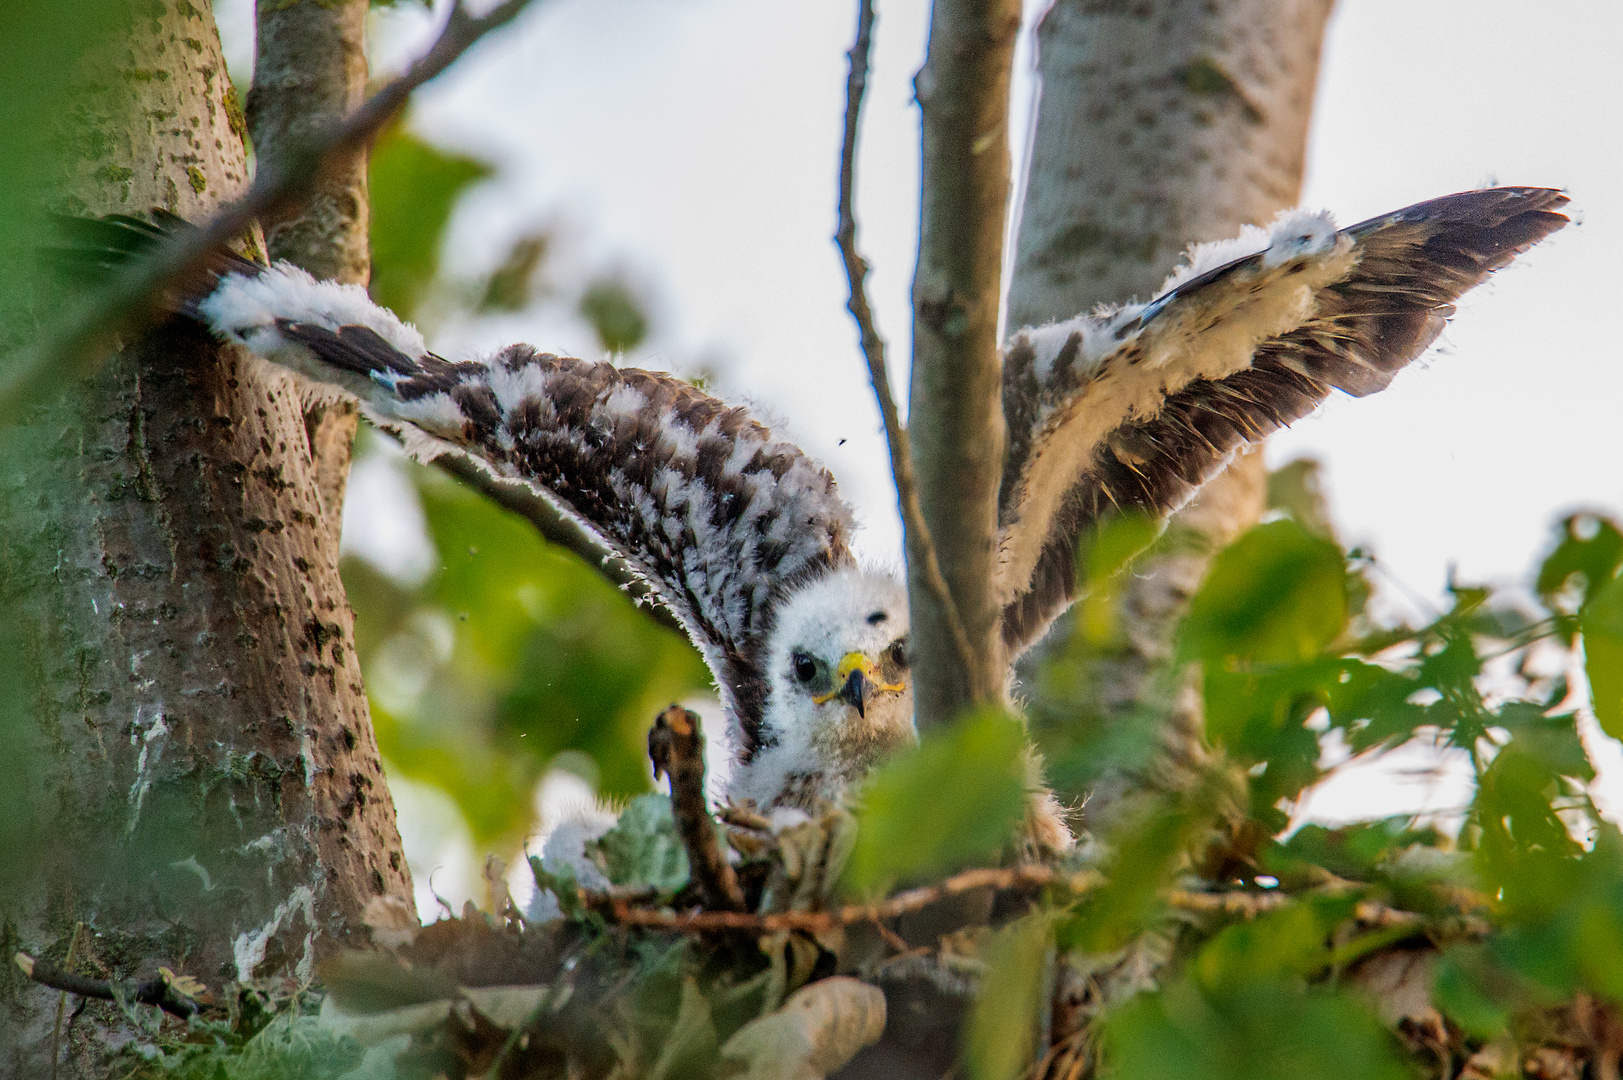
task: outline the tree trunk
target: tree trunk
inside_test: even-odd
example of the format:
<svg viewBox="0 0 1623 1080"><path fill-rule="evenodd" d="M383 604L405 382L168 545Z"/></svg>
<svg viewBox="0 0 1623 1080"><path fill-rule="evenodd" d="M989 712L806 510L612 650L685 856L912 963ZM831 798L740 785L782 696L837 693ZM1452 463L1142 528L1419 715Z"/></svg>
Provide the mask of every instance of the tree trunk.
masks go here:
<svg viewBox="0 0 1623 1080"><path fill-rule="evenodd" d="M0 1076L49 1075L53 1060L69 1065L63 1075L103 1076L112 1052L140 1033L109 1003L70 1004L71 1020L57 1024L60 995L25 981L8 957L19 948L94 977L150 977L161 964L221 991L234 978L306 979L326 943L364 941L363 908L374 897L408 911L412 896L352 645L352 629L298 398L290 380L187 325L170 323L132 341L95 376L0 435L0 595L9 616L0 632L13 675L0 686L0 719L9 749L0 785L14 783L4 805L32 816L7 822L10 867L0 898ZM156 205L196 219L246 186L242 130L210 13L182 0L141 5L126 39L90 57L82 90L65 110L74 152L61 187L73 212L139 212Z"/></svg>
<svg viewBox="0 0 1623 1080"><path fill-rule="evenodd" d="M276 161L306 139L353 111L364 100L368 70L365 43L367 0L286 0L256 6L257 44L255 70L247 104L248 127L260 162ZM294 215L262 223L271 259L295 263L319 278L364 285L370 277L369 216L366 151L362 149L329 166L312 195ZM359 413L352 401L307 401L303 413L325 519L337 535Z"/></svg>
<svg viewBox="0 0 1623 1080"><path fill-rule="evenodd" d="M943 611L927 585L916 536L908 536L915 712L920 729L952 719L968 704L1001 700L1008 675L992 584L996 543L996 499L1002 461L1001 365L997 338L1002 282L1003 242L1009 185L1008 86L1021 9L1017 0L937 0L933 7L927 60L915 83L922 116L922 195L919 257L913 286L914 330L909 422L911 450L921 509L970 646L970 656L959 655Z"/></svg>
<svg viewBox="0 0 1623 1080"><path fill-rule="evenodd" d="M1018 327L1067 318L1096 305L1152 295L1188 243L1230 237L1245 223L1262 224L1298 201L1322 39L1334 0L1181 0L1131 5L1114 0L1057 0L1038 29L1039 105L1018 230L1007 325ZM1242 456L1173 521L1191 542L1137 566L1119 611L1126 633L1119 649L1098 659L1088 677L1090 710L1107 726L1144 701L1150 676L1170 657L1171 635L1215 551L1261 517L1265 492L1262 455ZM1186 686L1175 704L1166 746L1173 761L1199 758L1199 698ZM1097 826L1130 778L1116 777L1087 802L1087 825Z"/></svg>

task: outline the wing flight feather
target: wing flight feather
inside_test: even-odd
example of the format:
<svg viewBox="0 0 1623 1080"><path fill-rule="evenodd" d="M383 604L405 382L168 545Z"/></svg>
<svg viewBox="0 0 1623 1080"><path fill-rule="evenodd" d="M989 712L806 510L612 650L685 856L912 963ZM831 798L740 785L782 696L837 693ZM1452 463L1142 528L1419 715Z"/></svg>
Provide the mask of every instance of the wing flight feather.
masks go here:
<svg viewBox="0 0 1623 1080"><path fill-rule="evenodd" d="M1378 391L1437 338L1461 295L1569 220L1557 211L1568 201L1558 190L1500 187L1439 198L1336 231L1325 216L1294 212L1237 240L1196 250L1155 300L1018 333L1006 353L1004 403L1010 433L1000 500L999 594L1004 606L1004 639L1015 654L1036 641L1076 595L1074 551L1079 536L1111 510L1134 509L1160 516L1177 509L1238 450L1309 413L1336 388L1358 397Z"/></svg>
<svg viewBox="0 0 1623 1080"><path fill-rule="evenodd" d="M765 689L759 656L777 601L804 578L853 561L847 545L853 521L828 472L739 408L666 374L538 352L527 345L511 345L486 360L452 362L431 353L415 329L372 302L360 287L323 282L285 263L267 268L224 254L173 308L208 325L216 334L357 398L372 420L407 437L407 447L425 458L449 451L466 454L500 477L524 483L581 524L648 581L657 600L676 615L712 668L747 749L757 735ZM57 253L87 273L103 272L183 223L127 218L75 223L72 246Z"/></svg>

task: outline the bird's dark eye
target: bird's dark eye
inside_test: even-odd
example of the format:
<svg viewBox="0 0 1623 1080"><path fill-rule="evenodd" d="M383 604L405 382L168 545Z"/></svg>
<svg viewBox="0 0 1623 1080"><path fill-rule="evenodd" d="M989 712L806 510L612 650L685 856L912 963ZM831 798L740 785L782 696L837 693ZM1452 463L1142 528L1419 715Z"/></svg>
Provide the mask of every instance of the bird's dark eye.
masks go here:
<svg viewBox="0 0 1623 1080"><path fill-rule="evenodd" d="M804 653L795 653L792 657L791 663L792 673L797 680L803 683L809 683L815 677L817 670L815 661L808 655Z"/></svg>
<svg viewBox="0 0 1623 1080"><path fill-rule="evenodd" d="M906 670L910 664L907 649L907 638L901 638L890 645L886 651L886 657L893 666L900 670Z"/></svg>

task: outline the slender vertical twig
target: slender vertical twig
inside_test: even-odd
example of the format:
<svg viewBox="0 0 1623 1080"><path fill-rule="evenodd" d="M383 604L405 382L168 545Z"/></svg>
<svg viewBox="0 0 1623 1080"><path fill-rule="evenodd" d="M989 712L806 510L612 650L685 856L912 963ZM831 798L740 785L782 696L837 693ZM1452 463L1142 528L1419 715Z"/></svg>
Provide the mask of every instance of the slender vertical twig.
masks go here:
<svg viewBox="0 0 1623 1080"><path fill-rule="evenodd" d="M848 54L849 68L839 180L838 228L835 238L843 259L849 286L848 307L859 328L861 345L884 423L893 476L906 532L908 557L920 563L925 583L941 606L962 663L971 663L971 646L944 575L918 501L907 438L891 390L887 366L885 341L879 333L865 288L869 265L857 250L854 196L856 147L865 92L875 11L873 0L860 0L856 38Z"/></svg>

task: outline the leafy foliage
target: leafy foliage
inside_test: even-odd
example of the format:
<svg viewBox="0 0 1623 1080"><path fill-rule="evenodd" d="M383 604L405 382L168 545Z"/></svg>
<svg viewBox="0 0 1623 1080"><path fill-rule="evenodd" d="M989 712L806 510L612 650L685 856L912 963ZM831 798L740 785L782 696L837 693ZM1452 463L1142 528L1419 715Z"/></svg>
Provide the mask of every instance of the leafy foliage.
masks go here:
<svg viewBox="0 0 1623 1080"><path fill-rule="evenodd" d="M897 881L938 875L995 855L1005 844L1024 809L1024 727L996 710L968 717L925 740L918 750L878 769L866 785L861 799L858 839L847 867L847 886L859 896L884 892Z"/></svg>
<svg viewBox="0 0 1623 1080"><path fill-rule="evenodd" d="M626 597L573 555L550 547L524 522L429 468L411 466L409 475L426 517L438 567L418 585L401 585L353 558L345 561L343 574L357 612L357 645L370 692L380 746L394 771L437 785L454 797L481 845L515 845L531 825L531 792L542 771L561 754L572 753L568 761L596 763L600 790L614 797L647 792L650 782L643 746L648 719L666 704L707 690L709 673L686 640L643 617Z"/></svg>
<svg viewBox="0 0 1623 1080"><path fill-rule="evenodd" d="M408 318L414 317L424 292L438 270L442 234L458 197L468 186L491 175L492 166L468 156L451 153L428 144L397 123L381 136L371 151L369 173L372 225L370 232L373 266L370 290L376 301Z"/></svg>

